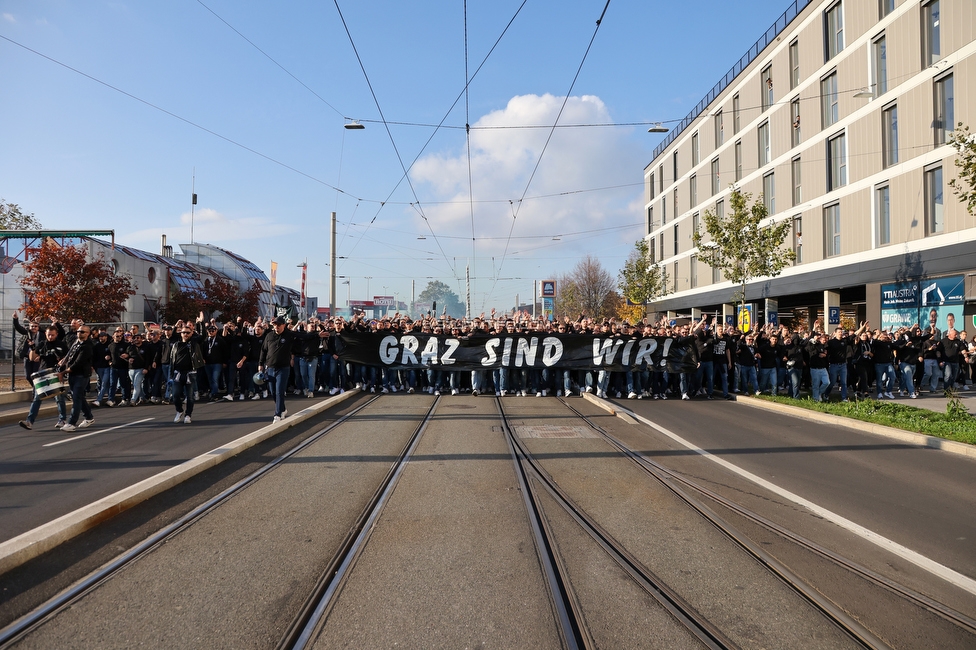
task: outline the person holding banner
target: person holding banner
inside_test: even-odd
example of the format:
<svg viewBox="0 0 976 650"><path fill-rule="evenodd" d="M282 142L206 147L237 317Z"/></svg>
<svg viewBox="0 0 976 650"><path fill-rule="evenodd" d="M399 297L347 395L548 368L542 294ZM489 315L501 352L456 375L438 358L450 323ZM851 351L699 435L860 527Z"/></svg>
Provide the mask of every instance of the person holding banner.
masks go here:
<svg viewBox="0 0 976 650"><path fill-rule="evenodd" d="M52 389L58 410L59 418L54 428L59 429L64 426L67 416L65 397L61 384L62 376L57 371L58 365L68 352L68 347L57 326L52 324L46 330L44 339L37 345L32 339L29 343L29 357L32 362L38 365L39 370L32 379L34 383L34 397L29 409L28 418L19 422L20 426L28 430L32 429L38 415L42 399L51 395ZM40 374L50 375L50 378L39 379Z"/></svg>
<svg viewBox="0 0 976 650"><path fill-rule="evenodd" d="M89 385L92 372L93 352L93 346L90 340L91 327L83 324L77 329L75 342L70 347L67 354L60 364L68 378L73 404L68 422L62 427L62 431L73 431L79 428L87 427L95 422L85 394Z"/></svg>

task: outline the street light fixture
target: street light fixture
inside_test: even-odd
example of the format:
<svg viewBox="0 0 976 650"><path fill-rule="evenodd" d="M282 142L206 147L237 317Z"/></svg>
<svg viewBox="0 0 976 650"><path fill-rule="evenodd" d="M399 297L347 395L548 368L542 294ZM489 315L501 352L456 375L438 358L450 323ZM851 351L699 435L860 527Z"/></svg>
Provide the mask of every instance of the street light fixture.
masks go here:
<svg viewBox="0 0 976 650"><path fill-rule="evenodd" d="M365 129L365 126L356 120L352 120L344 125L344 128L350 130L361 130Z"/></svg>
<svg viewBox="0 0 976 650"><path fill-rule="evenodd" d="M650 133L666 133L670 130L659 122L647 130Z"/></svg>

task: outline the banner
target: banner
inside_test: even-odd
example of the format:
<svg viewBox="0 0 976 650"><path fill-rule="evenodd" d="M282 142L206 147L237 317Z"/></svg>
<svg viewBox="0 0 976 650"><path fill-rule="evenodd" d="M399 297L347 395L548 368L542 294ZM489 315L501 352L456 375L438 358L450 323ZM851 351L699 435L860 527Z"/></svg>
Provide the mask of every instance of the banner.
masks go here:
<svg viewBox="0 0 976 650"><path fill-rule="evenodd" d="M694 372L697 367L697 351L693 337L682 339L663 337L628 338L585 335L562 336L550 334L537 335L454 337L415 333L354 333L340 335L339 356L343 361L387 368L420 368L435 367L444 370L483 370L499 368L522 369L542 369L553 368L587 370L595 368L613 371L638 370L666 370L670 372Z"/></svg>

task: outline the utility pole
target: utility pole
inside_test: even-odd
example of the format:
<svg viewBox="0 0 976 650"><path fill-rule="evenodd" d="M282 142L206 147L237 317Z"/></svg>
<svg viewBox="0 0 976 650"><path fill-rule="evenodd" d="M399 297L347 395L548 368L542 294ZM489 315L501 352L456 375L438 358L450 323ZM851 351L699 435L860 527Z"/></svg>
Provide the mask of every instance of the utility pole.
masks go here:
<svg viewBox="0 0 976 650"><path fill-rule="evenodd" d="M335 318L336 312L336 270L337 248L336 229L337 219L336 211L331 213L331 227L330 260L330 318Z"/></svg>

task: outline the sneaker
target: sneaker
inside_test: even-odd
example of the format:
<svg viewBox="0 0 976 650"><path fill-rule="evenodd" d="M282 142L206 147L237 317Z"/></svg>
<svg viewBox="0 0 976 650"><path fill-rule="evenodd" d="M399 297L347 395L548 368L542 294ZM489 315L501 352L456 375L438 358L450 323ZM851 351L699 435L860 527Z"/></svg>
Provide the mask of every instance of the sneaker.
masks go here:
<svg viewBox="0 0 976 650"><path fill-rule="evenodd" d="M761 395L760 391L755 391L755 396L757 397Z"/></svg>
<svg viewBox="0 0 976 650"><path fill-rule="evenodd" d="M228 393L229 394L225 395L223 399L227 401L234 401L234 398L232 394Z"/></svg>
<svg viewBox="0 0 976 650"><path fill-rule="evenodd" d="M157 405L161 403L161 402L160 398L156 397L152 397L150 400L151 403Z"/></svg>
<svg viewBox="0 0 976 650"><path fill-rule="evenodd" d="M288 416L288 412L286 408L281 414L281 418L285 418Z"/></svg>
<svg viewBox="0 0 976 650"><path fill-rule="evenodd" d="M238 398L239 401L243 401L245 400L245 396L243 393L239 395Z"/></svg>
<svg viewBox="0 0 976 650"><path fill-rule="evenodd" d="M117 405L121 407L129 406L130 404L130 402L126 400L119 401Z"/></svg>
<svg viewBox="0 0 976 650"><path fill-rule="evenodd" d="M94 419L90 419L83 419L78 423L77 428L84 428L88 427L94 423Z"/></svg>
<svg viewBox="0 0 976 650"><path fill-rule="evenodd" d="M101 402L98 400L96 400L92 402L91 405L97 408L101 408Z"/></svg>
<svg viewBox="0 0 976 650"><path fill-rule="evenodd" d="M894 399L894 395L890 392L888 392L884 395L889 399Z"/></svg>
<svg viewBox="0 0 976 650"><path fill-rule="evenodd" d="M500 392L496 392L496 396L506 396L507 391L505 390L501 390Z"/></svg>
<svg viewBox="0 0 976 650"><path fill-rule="evenodd" d="M473 389L471 394L476 397L479 396L480 392L476 389Z"/></svg>
<svg viewBox="0 0 976 650"><path fill-rule="evenodd" d="M407 389L407 393L409 394L413 394L415 391L416 390L412 387L410 387Z"/></svg>
<svg viewBox="0 0 976 650"><path fill-rule="evenodd" d="M266 389L264 389L261 394L262 398L267 399L269 395L268 390Z"/></svg>
<svg viewBox="0 0 976 650"><path fill-rule="evenodd" d="M338 393L339 389L334 387L330 389L329 394L332 396L336 395Z"/></svg>
<svg viewBox="0 0 976 650"><path fill-rule="evenodd" d="M277 415L276 414L273 418L273 423L277 423L281 421L281 417Z"/></svg>
<svg viewBox="0 0 976 650"><path fill-rule="evenodd" d="M108 400L105 404L105 406L109 407L113 407L116 406L115 402L111 400Z"/></svg>
<svg viewBox="0 0 976 650"><path fill-rule="evenodd" d="M191 424L192 421L190 416L188 414L184 419L184 423L187 424Z"/></svg>
<svg viewBox="0 0 976 650"><path fill-rule="evenodd" d="M309 398L314 398L314 393L312 390L308 390L306 393L306 397Z"/></svg>
<svg viewBox="0 0 976 650"><path fill-rule="evenodd" d="M617 391L616 394L616 398L619 399L622 397L622 393L619 391Z"/></svg>
<svg viewBox="0 0 976 650"><path fill-rule="evenodd" d="M175 423L181 423L184 419L184 413L182 412L178 412L180 413L177 413L173 421Z"/></svg>
<svg viewBox="0 0 976 650"><path fill-rule="evenodd" d="M683 393L681 397L682 400L690 400L690 398L688 394L687 393ZM759 393L757 392L756 394L758 395Z"/></svg>
<svg viewBox="0 0 976 650"><path fill-rule="evenodd" d="M628 393L627 398L628 399L634 399L638 397L637 393L636 393L632 391Z"/></svg>
<svg viewBox="0 0 976 650"><path fill-rule="evenodd" d="M57 423L55 425L55 429L62 429L66 422L65 420L61 419L59 419Z"/></svg>
<svg viewBox="0 0 976 650"><path fill-rule="evenodd" d="M355 384L355 388L358 389L362 389L363 386L362 383L358 382Z"/></svg>
<svg viewBox="0 0 976 650"><path fill-rule="evenodd" d="M389 389L385 387L383 387L381 391L381 393L385 394L389 394Z"/></svg>
<svg viewBox="0 0 976 650"><path fill-rule="evenodd" d="M261 399L261 395L259 394L254 394L251 398L252 401Z"/></svg>
<svg viewBox="0 0 976 650"><path fill-rule="evenodd" d="M541 391L537 391L535 396L538 398L543 396Z"/></svg>
<svg viewBox="0 0 976 650"><path fill-rule="evenodd" d="M593 393L593 389L590 385L585 388L585 392L588 393Z"/></svg>
<svg viewBox="0 0 976 650"><path fill-rule="evenodd" d="M66 423L62 428L61 430L64 431L72 432L77 430L77 426L69 423Z"/></svg>
<svg viewBox="0 0 976 650"><path fill-rule="evenodd" d="M435 389L433 393L435 396L439 396L441 395L441 391L438 389L436 391Z"/></svg>
<svg viewBox="0 0 976 650"><path fill-rule="evenodd" d="M293 394L296 395L302 395L303 391L301 389L297 389L297 388L293 390Z"/></svg>
<svg viewBox="0 0 976 650"><path fill-rule="evenodd" d="M32 429L32 423L26 420L23 420L19 422L20 426L25 429L30 430Z"/></svg>
<svg viewBox="0 0 976 650"><path fill-rule="evenodd" d="M562 397L563 392L560 388L556 393L556 397Z"/></svg>
<svg viewBox="0 0 976 650"><path fill-rule="evenodd" d="M456 389L452 389L451 392L451 394L455 396L458 395L459 395L459 391Z"/></svg>
<svg viewBox="0 0 976 650"><path fill-rule="evenodd" d="M666 393L662 393L660 396L660 399L663 400L667 400L668 398Z"/></svg>
<svg viewBox="0 0 976 650"><path fill-rule="evenodd" d="M916 399L918 398L918 394L915 392L913 392L908 396L912 399Z"/></svg>
<svg viewBox="0 0 976 650"><path fill-rule="evenodd" d="M339 394L343 394L345 393L345 389L344 388L340 388L339 390Z"/></svg>
<svg viewBox="0 0 976 650"><path fill-rule="evenodd" d="M200 401L199 392L200 391L194 391L194 401Z"/></svg>

